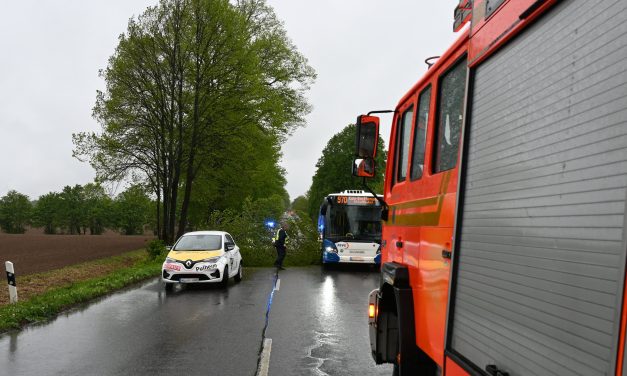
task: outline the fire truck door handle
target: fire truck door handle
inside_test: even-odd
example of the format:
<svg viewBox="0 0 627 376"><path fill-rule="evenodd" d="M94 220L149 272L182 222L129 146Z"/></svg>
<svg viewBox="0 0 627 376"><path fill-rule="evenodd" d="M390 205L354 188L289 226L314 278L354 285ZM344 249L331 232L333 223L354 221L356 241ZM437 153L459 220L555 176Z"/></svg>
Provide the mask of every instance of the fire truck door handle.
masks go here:
<svg viewBox="0 0 627 376"><path fill-rule="evenodd" d="M495 365L487 365L486 368L487 373L492 376L509 376L509 373L498 369L499 368Z"/></svg>
<svg viewBox="0 0 627 376"><path fill-rule="evenodd" d="M403 246L403 242L399 240L400 241L396 241L396 247L398 248L402 248Z"/></svg>
<svg viewBox="0 0 627 376"><path fill-rule="evenodd" d="M443 249L442 252L442 258L449 259L451 259L452 253L452 252L445 249Z"/></svg>

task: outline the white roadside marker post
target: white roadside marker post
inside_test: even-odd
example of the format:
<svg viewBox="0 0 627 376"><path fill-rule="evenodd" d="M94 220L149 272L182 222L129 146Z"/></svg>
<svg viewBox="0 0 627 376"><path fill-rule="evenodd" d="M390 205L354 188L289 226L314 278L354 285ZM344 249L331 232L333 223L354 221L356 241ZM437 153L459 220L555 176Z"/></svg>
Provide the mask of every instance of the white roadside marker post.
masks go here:
<svg viewBox="0 0 627 376"><path fill-rule="evenodd" d="M18 299L15 275L13 263L9 261L5 261L5 266L7 275L9 294L10 299L10 303L17 303Z"/></svg>

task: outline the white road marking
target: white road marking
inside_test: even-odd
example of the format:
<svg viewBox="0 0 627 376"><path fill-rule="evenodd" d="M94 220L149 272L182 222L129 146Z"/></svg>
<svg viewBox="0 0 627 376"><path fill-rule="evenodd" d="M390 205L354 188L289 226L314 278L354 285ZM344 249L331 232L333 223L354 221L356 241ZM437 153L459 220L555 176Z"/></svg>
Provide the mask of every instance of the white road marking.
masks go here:
<svg viewBox="0 0 627 376"><path fill-rule="evenodd" d="M256 376L267 376L269 371L270 357L271 351L272 339L266 337L263 344L263 348L259 365Z"/></svg>
<svg viewBox="0 0 627 376"><path fill-rule="evenodd" d="M275 284L275 289L273 290L278 291L279 291L280 287L280 279L277 279L276 286Z"/></svg>

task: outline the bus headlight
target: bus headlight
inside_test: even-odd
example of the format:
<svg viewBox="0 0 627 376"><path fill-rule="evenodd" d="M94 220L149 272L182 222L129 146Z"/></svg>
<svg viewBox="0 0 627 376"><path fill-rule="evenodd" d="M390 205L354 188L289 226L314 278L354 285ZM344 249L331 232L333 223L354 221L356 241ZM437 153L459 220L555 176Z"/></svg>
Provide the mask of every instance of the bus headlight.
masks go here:
<svg viewBox="0 0 627 376"><path fill-rule="evenodd" d="M329 253L333 253L337 254L338 252L337 245L336 247L335 243L327 239L324 239L322 245L324 252Z"/></svg>

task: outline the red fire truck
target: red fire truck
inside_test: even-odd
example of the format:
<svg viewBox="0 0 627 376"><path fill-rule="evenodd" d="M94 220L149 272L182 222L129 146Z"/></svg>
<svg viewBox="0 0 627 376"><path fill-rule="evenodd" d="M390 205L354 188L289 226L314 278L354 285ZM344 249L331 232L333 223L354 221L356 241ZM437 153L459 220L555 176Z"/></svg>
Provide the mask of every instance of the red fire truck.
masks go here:
<svg viewBox="0 0 627 376"><path fill-rule="evenodd" d="M370 294L369 315L372 353L377 363L394 363L397 375L494 376L559 375L627 375L624 365L626 320L625 297L627 170L627 0L461 0L455 12L457 31L470 23L457 41L398 103L394 112L384 190L381 286ZM373 176L379 119L369 114L358 117L355 176Z"/></svg>

